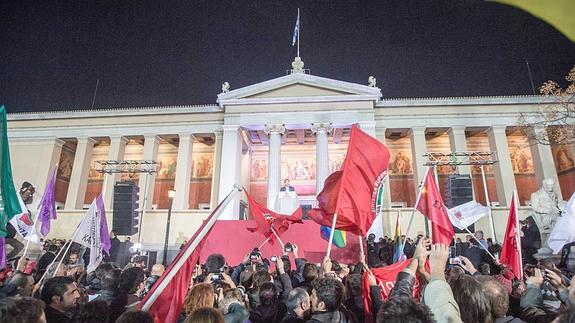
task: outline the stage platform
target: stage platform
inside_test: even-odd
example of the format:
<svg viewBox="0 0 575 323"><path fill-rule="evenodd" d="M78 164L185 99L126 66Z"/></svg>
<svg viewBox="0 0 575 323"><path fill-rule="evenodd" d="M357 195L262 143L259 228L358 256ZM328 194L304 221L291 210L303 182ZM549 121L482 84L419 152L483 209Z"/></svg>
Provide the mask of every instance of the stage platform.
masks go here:
<svg viewBox="0 0 575 323"><path fill-rule="evenodd" d="M257 232L251 233L247 228L256 226L255 221L251 220L218 220L210 232L201 254L201 259L203 263L209 254L220 253L224 255L229 265L234 266L240 263L245 255L265 241L265 237ZM296 244L299 249L299 256L315 263L321 263L326 254L328 242L320 237L320 225L311 220L304 220L302 224L292 224L288 231L280 236L284 243L290 242ZM332 247L331 258L344 263L357 263L359 252L359 240L356 234L347 233L347 245L343 248ZM282 251L281 244L277 242L273 245L267 244L262 247L261 251L264 257L268 258L273 255L281 255Z"/></svg>

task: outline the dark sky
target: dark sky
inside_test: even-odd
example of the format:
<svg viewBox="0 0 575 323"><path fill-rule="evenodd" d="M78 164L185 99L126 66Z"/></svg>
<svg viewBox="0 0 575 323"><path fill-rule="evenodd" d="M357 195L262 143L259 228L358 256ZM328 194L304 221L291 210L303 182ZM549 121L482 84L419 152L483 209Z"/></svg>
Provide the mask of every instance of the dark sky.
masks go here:
<svg viewBox="0 0 575 323"><path fill-rule="evenodd" d="M100 82L95 107L112 107L199 104L214 104L222 82L228 81L233 89L285 75L295 54L291 39L298 6L302 10L301 56L312 74L366 85L369 74L375 76L385 98L533 94L525 61L529 61L536 87L547 79L561 81L575 62L575 44L544 22L518 9L495 3L475 0L284 1L220 1L106 0L17 1L1 0L0 7L0 103L6 105L9 112L61 110L90 107L97 78Z"/></svg>

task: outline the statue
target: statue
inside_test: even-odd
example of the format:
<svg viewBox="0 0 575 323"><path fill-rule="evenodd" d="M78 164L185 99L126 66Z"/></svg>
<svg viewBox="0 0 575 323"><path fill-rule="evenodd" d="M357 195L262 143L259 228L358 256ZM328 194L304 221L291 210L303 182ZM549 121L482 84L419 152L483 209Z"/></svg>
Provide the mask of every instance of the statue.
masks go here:
<svg viewBox="0 0 575 323"><path fill-rule="evenodd" d="M551 253L551 250L548 245L548 238L555 225L558 216L561 216L561 211L565 203L559 200L557 195L554 190L555 186L555 181L551 178L547 178L542 181L541 189L531 194L531 204L533 212L533 217L539 229L541 237L542 247L539 252L543 254Z"/></svg>
<svg viewBox="0 0 575 323"><path fill-rule="evenodd" d="M377 81L375 77L373 76L369 76L368 81L368 86L371 87L375 88L377 83Z"/></svg>
<svg viewBox="0 0 575 323"><path fill-rule="evenodd" d="M224 82L222 85L222 93L228 93L230 90L230 84L228 82Z"/></svg>
<svg viewBox="0 0 575 323"><path fill-rule="evenodd" d="M304 63L299 56L297 58L296 56L294 60L292 63L292 73L304 73Z"/></svg>

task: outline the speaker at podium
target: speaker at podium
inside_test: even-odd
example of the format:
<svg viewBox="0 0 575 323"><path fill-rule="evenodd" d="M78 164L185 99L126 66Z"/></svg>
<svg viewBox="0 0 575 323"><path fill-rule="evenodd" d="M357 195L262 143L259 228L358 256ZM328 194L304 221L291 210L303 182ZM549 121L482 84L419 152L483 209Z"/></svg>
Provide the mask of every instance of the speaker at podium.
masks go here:
<svg viewBox="0 0 575 323"><path fill-rule="evenodd" d="M299 206L299 202L297 194L294 187L290 185L289 180L290 179L286 179L283 186L281 187L275 202L275 211L281 214L286 214L288 215L293 213Z"/></svg>

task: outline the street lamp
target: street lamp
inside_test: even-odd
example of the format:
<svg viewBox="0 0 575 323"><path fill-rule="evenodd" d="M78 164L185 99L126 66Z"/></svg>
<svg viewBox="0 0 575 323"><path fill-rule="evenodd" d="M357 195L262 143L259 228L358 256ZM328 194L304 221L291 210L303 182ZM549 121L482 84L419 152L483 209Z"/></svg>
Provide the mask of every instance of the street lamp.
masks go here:
<svg viewBox="0 0 575 323"><path fill-rule="evenodd" d="M163 257L163 265L167 267L167 265L168 243L171 220L171 216L173 200L175 196L175 190L171 188L168 192L169 202L168 214L167 219L166 230L164 246Z"/></svg>

